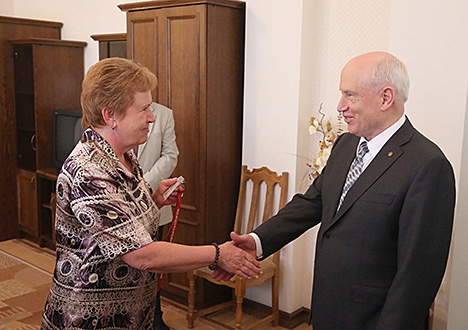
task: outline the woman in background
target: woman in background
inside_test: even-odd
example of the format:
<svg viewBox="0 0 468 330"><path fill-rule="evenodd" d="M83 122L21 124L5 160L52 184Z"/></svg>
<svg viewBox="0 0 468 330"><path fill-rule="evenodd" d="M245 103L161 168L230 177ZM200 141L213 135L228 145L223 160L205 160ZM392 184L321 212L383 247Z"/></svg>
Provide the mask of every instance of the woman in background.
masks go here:
<svg viewBox="0 0 468 330"><path fill-rule="evenodd" d="M90 68L82 84L81 102L83 113L82 126L86 129L80 141L64 163L57 180L57 204L56 223L57 257L53 280L43 314L42 329L152 329L158 274L166 272L183 272L196 268L210 265L245 278L257 277L260 273L259 264L255 259L229 242L221 245L191 246L155 241L159 219L159 207L176 202L177 191L164 201L163 193L175 182L175 178L162 181L155 193L151 195L148 185L143 178L142 171L132 149L146 141L148 134L148 125L156 120L150 108L152 101L151 92L157 85L156 77L147 69L129 60L118 58L101 60Z"/></svg>

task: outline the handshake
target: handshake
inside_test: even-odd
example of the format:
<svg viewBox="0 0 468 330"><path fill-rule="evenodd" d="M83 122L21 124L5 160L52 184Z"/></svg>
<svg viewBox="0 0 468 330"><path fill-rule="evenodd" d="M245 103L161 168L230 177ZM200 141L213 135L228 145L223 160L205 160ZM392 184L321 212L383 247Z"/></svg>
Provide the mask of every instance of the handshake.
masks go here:
<svg viewBox="0 0 468 330"><path fill-rule="evenodd" d="M246 279L257 278L262 272L260 268L260 264L256 259L256 244L254 238L249 235L238 235L232 231L230 235L232 241L228 241L220 245L216 249L216 259L215 263L216 267L212 275L214 279L227 281L235 275ZM178 199L178 195L180 187L176 178L162 180L157 190L153 193L152 198L159 208L165 205L175 204ZM195 266L196 262L192 265ZM197 261L192 259L191 261Z"/></svg>
<svg viewBox="0 0 468 330"><path fill-rule="evenodd" d="M260 264L256 259L256 244L254 238L249 235L238 235L234 232L231 232L230 236L233 241L226 242L220 246L220 250L218 266L213 272L211 276L215 280L219 281L223 280L228 281L235 275L246 279L257 278L259 274L263 274L260 268Z"/></svg>

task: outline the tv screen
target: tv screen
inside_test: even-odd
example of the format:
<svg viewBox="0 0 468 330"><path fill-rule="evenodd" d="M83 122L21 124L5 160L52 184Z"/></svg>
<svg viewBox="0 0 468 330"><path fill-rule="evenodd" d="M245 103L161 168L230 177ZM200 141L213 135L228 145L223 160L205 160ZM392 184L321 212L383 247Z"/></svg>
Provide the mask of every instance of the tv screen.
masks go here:
<svg viewBox="0 0 468 330"><path fill-rule="evenodd" d="M53 127L54 131L54 141L53 164L55 168L60 169L68 156L80 139L83 132L84 131L81 126L81 120L82 114L81 110L60 109L53 112L54 123Z"/></svg>

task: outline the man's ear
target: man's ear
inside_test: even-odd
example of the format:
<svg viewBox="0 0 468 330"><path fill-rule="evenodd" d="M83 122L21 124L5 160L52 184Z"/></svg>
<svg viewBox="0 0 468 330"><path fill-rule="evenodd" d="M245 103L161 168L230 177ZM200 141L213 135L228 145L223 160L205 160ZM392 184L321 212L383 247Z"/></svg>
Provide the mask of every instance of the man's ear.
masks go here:
<svg viewBox="0 0 468 330"><path fill-rule="evenodd" d="M385 111L389 109L394 103L395 99L395 93L394 89L390 86L385 86L387 87L384 87L381 94L382 102L381 110Z"/></svg>
<svg viewBox="0 0 468 330"><path fill-rule="evenodd" d="M112 111L106 107L105 107L100 111L102 112L102 116L106 124L112 128L115 127L115 117L113 111Z"/></svg>

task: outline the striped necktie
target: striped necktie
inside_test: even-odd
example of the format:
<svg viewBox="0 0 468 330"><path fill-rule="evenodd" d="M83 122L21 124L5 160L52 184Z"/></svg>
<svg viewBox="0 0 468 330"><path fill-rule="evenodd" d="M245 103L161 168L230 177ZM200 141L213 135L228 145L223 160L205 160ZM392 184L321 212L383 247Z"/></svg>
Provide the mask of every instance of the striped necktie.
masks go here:
<svg viewBox="0 0 468 330"><path fill-rule="evenodd" d="M351 165L348 173L346 179L340 199L339 204L337 210L338 211L347 193L351 187L361 174L363 167L363 161L364 157L369 150L366 141L364 141L360 144L357 155Z"/></svg>

